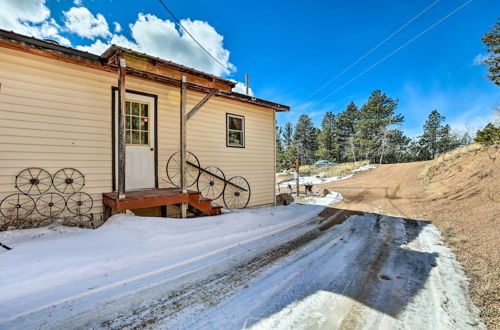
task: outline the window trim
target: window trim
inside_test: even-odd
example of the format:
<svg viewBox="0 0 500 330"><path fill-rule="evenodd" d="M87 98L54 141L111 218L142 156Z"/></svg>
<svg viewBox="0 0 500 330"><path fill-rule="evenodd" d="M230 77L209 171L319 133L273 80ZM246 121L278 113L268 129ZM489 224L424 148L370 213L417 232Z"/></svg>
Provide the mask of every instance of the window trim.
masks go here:
<svg viewBox="0 0 500 330"><path fill-rule="evenodd" d="M226 147L239 148L245 148L246 144L245 121L245 116L235 114L231 113L226 113ZM229 131L230 133L229 124L229 118L232 117L237 118L242 120L242 131L241 129L242 137L242 144L240 145L230 144L229 141ZM239 130L231 130L234 131L240 132Z"/></svg>

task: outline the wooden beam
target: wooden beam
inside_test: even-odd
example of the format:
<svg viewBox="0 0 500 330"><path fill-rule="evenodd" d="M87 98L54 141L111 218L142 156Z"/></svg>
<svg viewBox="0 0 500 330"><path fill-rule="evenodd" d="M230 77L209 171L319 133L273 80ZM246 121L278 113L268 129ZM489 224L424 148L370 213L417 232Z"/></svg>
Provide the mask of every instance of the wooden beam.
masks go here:
<svg viewBox="0 0 500 330"><path fill-rule="evenodd" d="M125 161L126 157L125 152L125 141L126 137L125 126L125 119L126 97L126 64L125 60L122 56L118 55L117 60L119 65L118 72L118 112L117 110L118 118L118 198L121 199L125 198L125 174L126 166Z"/></svg>
<svg viewBox="0 0 500 330"><path fill-rule="evenodd" d="M187 88L186 83L187 81L186 76L182 76L181 80L180 97L180 173L181 189L182 193L187 193L186 174L186 170L187 166L186 161L186 121L186 102L187 104L186 96L186 92ZM187 203L181 203L181 218L187 218Z"/></svg>
<svg viewBox="0 0 500 330"><path fill-rule="evenodd" d="M218 90L215 94L215 96L218 96L233 100L252 104L264 107L273 109L277 111L289 111L291 107L284 105L278 104L273 102L260 99L242 94L232 92L230 93ZM180 82L179 80L144 71L127 68L127 74L135 77L156 82L165 84L176 87L180 87ZM203 86L197 85L189 82L185 85L187 85L187 89L198 92L209 93L211 89Z"/></svg>
<svg viewBox="0 0 500 330"><path fill-rule="evenodd" d="M217 89L212 89L203 99L188 112L186 116L186 120L188 120L196 114L203 106L209 99L217 93Z"/></svg>
<svg viewBox="0 0 500 330"><path fill-rule="evenodd" d="M297 192L296 190L297 196L299 196L300 184L300 160L298 159L296 159L296 176L297 174L296 186Z"/></svg>

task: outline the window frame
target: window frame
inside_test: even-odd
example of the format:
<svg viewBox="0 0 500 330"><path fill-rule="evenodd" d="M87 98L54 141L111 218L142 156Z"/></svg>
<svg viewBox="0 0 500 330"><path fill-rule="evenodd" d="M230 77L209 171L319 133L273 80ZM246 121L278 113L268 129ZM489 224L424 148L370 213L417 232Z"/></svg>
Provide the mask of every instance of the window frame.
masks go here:
<svg viewBox="0 0 500 330"><path fill-rule="evenodd" d="M132 108L130 114L126 114L125 117L131 117L130 118L130 127L129 129L125 128L126 138L125 145L128 146L138 146L149 147L151 144L151 113L150 115L151 108L151 104L148 102L141 101L129 99L127 97L126 101L132 105L132 103L136 103L140 105L146 105L148 110L148 116L146 117L142 116L141 109L139 111L139 116L132 115ZM139 133L140 134L145 131L141 129L137 130L132 129L132 117L147 118L148 127L147 131L148 143L146 144L140 143L142 144L127 143L128 135L128 130L132 134L133 131L138 131ZM140 120L138 124L141 124ZM126 118L124 119L127 120ZM142 141L142 136L141 139Z"/></svg>
<svg viewBox="0 0 500 330"><path fill-rule="evenodd" d="M235 114L231 113L226 113L226 147L239 148L245 148L246 144L245 121L245 116ZM230 144L229 141L229 135L230 131L238 132L241 132L242 135L242 144ZM229 128L230 117L240 119L242 120L242 127L241 131L240 130L230 129Z"/></svg>

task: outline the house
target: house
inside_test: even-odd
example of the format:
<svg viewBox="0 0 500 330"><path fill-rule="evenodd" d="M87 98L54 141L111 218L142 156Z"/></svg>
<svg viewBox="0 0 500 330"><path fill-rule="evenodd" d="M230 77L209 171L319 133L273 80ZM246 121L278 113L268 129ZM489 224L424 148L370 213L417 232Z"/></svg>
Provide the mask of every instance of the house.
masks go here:
<svg viewBox="0 0 500 330"><path fill-rule="evenodd" d="M0 29L0 199L23 190L48 176L54 185L46 192L41 182L29 193L36 204L50 203L47 198L65 197L68 211L72 200L66 195L76 189L89 195L93 201L90 212L97 215L103 213L103 194L117 191L119 166L118 123L120 63L124 66L122 74L126 90L125 105L125 188L127 197L138 191L154 192L164 188L178 186L180 138L180 115L181 91L185 87L187 111L198 105L187 117L186 131L187 159L187 182L189 191L202 190L194 180L194 176L205 177L205 185L210 187L210 181L224 179L228 188L240 187L239 183L229 182L230 178L245 179L252 190L246 206L253 207L275 204L275 112L290 110L288 106L233 92L234 82L168 61L113 45L100 56L62 46L50 40L41 40ZM217 192L211 193L215 203L223 206L224 200ZM72 189L62 192L56 185L68 186ZM21 172L26 169L39 169L40 173ZM23 180L27 187L22 188L18 181ZM171 174L167 175L168 159ZM156 207L148 212L159 212Z"/></svg>

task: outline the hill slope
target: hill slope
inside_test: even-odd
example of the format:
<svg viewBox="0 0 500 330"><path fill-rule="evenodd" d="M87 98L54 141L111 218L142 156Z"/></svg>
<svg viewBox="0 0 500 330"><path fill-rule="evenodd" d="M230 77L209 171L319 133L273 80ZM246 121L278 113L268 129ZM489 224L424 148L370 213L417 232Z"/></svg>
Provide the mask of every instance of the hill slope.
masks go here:
<svg viewBox="0 0 500 330"><path fill-rule="evenodd" d="M433 161L399 164L381 165L377 169L363 173L349 180L333 182L324 185L328 190L340 192L344 196L344 200L334 206L341 208L378 213L431 221L442 231L447 245L453 250L464 267L471 282L470 290L473 300L481 310L484 321L491 329L500 329L500 244L500 227L498 222L500 218L500 146L496 145L473 150L466 150L447 155Z"/></svg>

